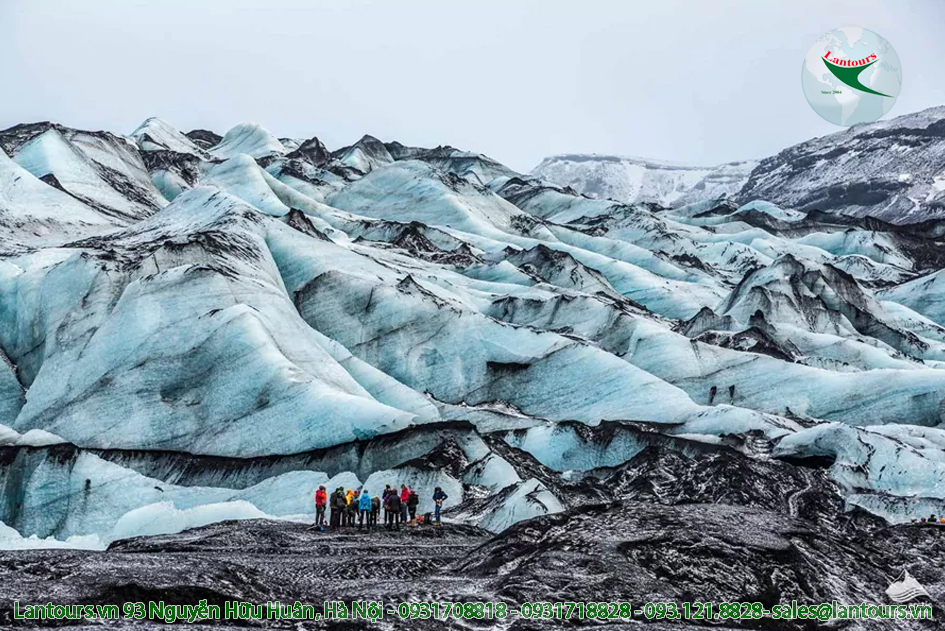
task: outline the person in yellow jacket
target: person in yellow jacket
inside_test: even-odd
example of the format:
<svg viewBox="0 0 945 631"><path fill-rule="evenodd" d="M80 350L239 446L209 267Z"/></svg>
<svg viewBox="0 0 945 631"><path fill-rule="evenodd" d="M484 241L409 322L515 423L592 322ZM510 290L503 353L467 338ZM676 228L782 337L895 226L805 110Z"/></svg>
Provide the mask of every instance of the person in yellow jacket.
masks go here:
<svg viewBox="0 0 945 631"><path fill-rule="evenodd" d="M347 508L345 512L349 527L350 526L354 526L356 521L357 512L358 512L357 500L355 493L352 489L348 489L345 497L347 505Z"/></svg>

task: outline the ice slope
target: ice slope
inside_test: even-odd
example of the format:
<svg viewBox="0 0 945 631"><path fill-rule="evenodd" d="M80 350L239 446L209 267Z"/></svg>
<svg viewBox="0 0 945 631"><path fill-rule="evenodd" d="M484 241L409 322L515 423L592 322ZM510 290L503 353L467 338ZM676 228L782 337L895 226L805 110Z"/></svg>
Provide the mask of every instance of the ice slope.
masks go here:
<svg viewBox="0 0 945 631"><path fill-rule="evenodd" d="M580 263L566 252L551 249L541 244L534 248L513 253L506 261L527 274L532 274L554 286L574 289L591 294L601 293L614 297L621 296L601 273Z"/></svg>
<svg viewBox="0 0 945 631"><path fill-rule="evenodd" d="M932 504L940 510L945 505L945 430L929 428L913 428L908 426L855 428L842 424L821 424L786 437L776 445L772 455L783 458L788 457L811 458L819 456L834 459L829 471L833 480L849 492L848 501L881 515L893 523L906 522L917 513L917 506L902 502L896 502L894 498L910 498Z"/></svg>
<svg viewBox="0 0 945 631"><path fill-rule="evenodd" d="M64 191L118 223L126 223L147 217L165 205L166 201L154 187L137 148L130 141L102 132L83 132L48 124L8 129L0 139L15 162L38 178Z"/></svg>
<svg viewBox="0 0 945 631"><path fill-rule="evenodd" d="M852 340L826 336L802 338L803 332L785 327L770 334L783 343L799 343L809 356L835 362L810 362L814 366L805 366L799 359L792 362L760 352L746 352L709 343L702 337L690 339L662 325L599 299L566 297L532 291L526 299L505 298L497 300L487 313L498 319L539 329L559 330L567 324L571 333L593 341L628 362L686 391L695 402L703 404L733 404L746 408L777 414L794 413L861 424L866 417L889 423L908 422L934 426L942 421L941 405L945 373L892 355L888 346L880 348ZM863 372L858 374L836 369L841 362L857 362ZM711 397L713 387L718 395Z"/></svg>
<svg viewBox="0 0 945 631"><path fill-rule="evenodd" d="M903 283L911 279L915 275L899 267L877 263L872 259L862 255L852 254L837 257L833 262L834 267L845 271L866 286L880 288Z"/></svg>
<svg viewBox="0 0 945 631"><path fill-rule="evenodd" d="M16 530L0 522L0 550L26 550L49 549L75 549L102 550L106 548L98 534L84 537L71 537L64 541L60 541L54 537L40 538L36 536L24 537Z"/></svg>
<svg viewBox="0 0 945 631"><path fill-rule="evenodd" d="M695 407L683 393L607 353L559 335L505 325L482 315L462 298L440 287L426 284L358 252L324 241L317 241L277 225L268 234L268 245L302 316L313 328L342 343L358 356L417 391L428 392L442 401L475 405L496 400L504 401L528 414L559 420L577 418L593 424L603 418L639 418L667 422ZM590 383L576 383L565 375L578 369ZM672 412L666 403L673 400Z"/></svg>
<svg viewBox="0 0 945 631"><path fill-rule="evenodd" d="M610 243L621 242L625 250L632 248L647 250L649 255L661 258L661 267L642 262L647 258L637 255L638 263L661 275L670 275L667 271L671 266L683 269L681 273L718 275L727 280L736 280L751 268L770 262L772 254L796 248L785 240L760 230L750 231L743 235L728 235L685 224L641 205L632 206L611 201L578 197L564 189L513 178L497 190L498 194L533 215L555 223L569 225L585 234L584 242L592 242L596 238L607 238Z"/></svg>
<svg viewBox="0 0 945 631"><path fill-rule="evenodd" d="M911 339L906 331L898 331L884 323L885 314L877 301L869 295L849 276L828 264L823 266L797 259L790 255L784 255L766 267L757 269L747 274L719 308L721 314L730 316L745 324L759 309L766 319L818 332L828 332L839 335L862 333L870 335L895 347L917 345L919 341Z"/></svg>
<svg viewBox="0 0 945 631"><path fill-rule="evenodd" d="M211 167L202 180L203 184L215 186L237 197L266 214L274 216L284 216L291 210L279 200L265 180L264 173L259 167L251 156L246 154L238 154L224 162Z"/></svg>
<svg viewBox="0 0 945 631"><path fill-rule="evenodd" d="M332 157L323 142L315 137L299 142L286 157L292 159L298 158L304 160L314 167L320 167L331 161ZM287 150L291 147L286 146Z"/></svg>
<svg viewBox="0 0 945 631"><path fill-rule="evenodd" d="M945 275L941 270L891 288L881 290L877 292L877 297L906 307L928 318L938 324L945 326Z"/></svg>
<svg viewBox="0 0 945 631"><path fill-rule="evenodd" d="M714 304L724 294L711 282L655 260L650 253L630 245L606 241L594 242L592 237L545 225L485 188L470 183L452 174L444 173L417 161L403 161L374 171L366 177L327 197L329 205L363 216L435 225L446 230L475 248L489 252L495 257L503 256L507 247L531 249L542 243L571 255L579 262L603 275L616 290L655 311L675 317L689 317L707 304ZM663 278L651 272L650 267L663 271L671 278Z"/></svg>
<svg viewBox="0 0 945 631"><path fill-rule="evenodd" d="M135 140L142 151L156 151L163 150L186 154L191 154L198 157L206 157L206 153L195 143L181 132L165 121L156 117L152 117L144 121L131 135Z"/></svg>
<svg viewBox="0 0 945 631"><path fill-rule="evenodd" d="M512 170L491 158L482 154L466 151L447 146L442 146L431 149L406 147L397 142L384 144L394 160L421 160L440 170L453 173L475 183L487 185L496 179L514 177L519 175Z"/></svg>
<svg viewBox="0 0 945 631"><path fill-rule="evenodd" d="M112 219L99 213L67 194L43 182L12 160L0 149L0 229L12 243L50 245L77 237L104 231L115 225Z"/></svg>
<svg viewBox="0 0 945 631"><path fill-rule="evenodd" d="M310 199L319 202L324 203L325 199L325 189L331 186L326 183L319 181L316 183L307 178L301 173L294 173L284 165L279 163L274 163L267 168L267 172L284 184L306 196Z"/></svg>
<svg viewBox="0 0 945 631"><path fill-rule="evenodd" d="M726 224L749 221L753 218L769 220L773 225L787 224L789 228L791 224L801 221L806 214L789 209L785 209L765 201L757 200L740 206L724 198L709 198L700 201L686 204L663 213L665 217L670 217L684 223L701 226L722 226L716 229L726 229Z"/></svg>
<svg viewBox="0 0 945 631"><path fill-rule="evenodd" d="M61 542L75 548L77 542L97 542L101 548L117 539L174 532L228 519L248 519L271 516L310 519L314 512L314 492L319 484L358 488L360 484L352 473L344 473L331 477L321 472L299 471L276 476L249 488L239 490L208 487L182 487L144 476L88 453L82 453L73 459L57 457L55 452L49 451L30 468L25 480L17 480L25 492L17 506L3 505L3 512L21 537L36 540L36 548ZM12 546L0 535L0 548L23 546L14 539Z"/></svg>
<svg viewBox="0 0 945 631"><path fill-rule="evenodd" d="M500 493L485 506L478 519L460 512L452 518L465 521L472 521L482 527L493 532L501 532L521 521L561 512L566 508L551 491L537 479L530 478Z"/></svg>
<svg viewBox="0 0 945 631"><path fill-rule="evenodd" d="M276 515L309 515L314 513L314 491L318 485L332 482L326 474L315 472L294 472L268 480L256 486L241 490L201 487L179 487L146 477L87 453L80 454L74 461L65 466L50 453L30 473L24 484L27 492L16 512L6 511L21 534L43 538L53 536L61 540L75 536L100 535L106 545L114 539L155 533L152 527L141 519L141 509L146 507L188 510L201 506L240 501L248 502L256 511L242 518L261 516L265 513ZM234 517L230 515L208 520L204 523ZM139 528L131 529L131 520L139 521Z"/></svg>
<svg viewBox="0 0 945 631"><path fill-rule="evenodd" d="M945 372L932 369L875 369L856 372L829 370L791 363L759 353L740 352L694 341L687 345L651 330L650 335L632 340L633 353L627 359L651 373L687 391L696 402L707 404L712 400L712 388L716 387L715 404L724 403L775 414L799 415L841 421L855 425L883 423L910 423L933 426L943 423L943 401L945 393Z"/></svg>
<svg viewBox="0 0 945 631"><path fill-rule="evenodd" d="M693 354L692 342L657 328L644 338L649 345L651 339L658 338L666 342L659 352L626 354L625 359L685 389L698 400L707 400L711 385L724 392L731 385L736 386L743 405L768 412L784 413L788 411L834 418L837 414L853 423L864 413L892 422L900 419L901 406L889 402L898 400L900 392L926 393L906 408L908 416L926 424L940 423L939 399L933 393L940 385L938 374L886 377L890 386L852 409L847 399L854 396L871 376L834 378L833 392L816 387L829 374L762 356L742 353L706 346L705 356L722 353L718 360L706 364L704 369L679 371L683 367L699 367L700 352ZM613 316L595 316L595 328L574 328L577 322L588 317L586 308L575 307L573 299L563 302L553 296L542 298L534 294L526 298L512 298L496 302L501 311L491 308L486 313L505 320L555 330L565 327L599 341L607 340L606 348L622 354L628 348L642 348L633 334L602 330ZM890 356L897 352L884 343L879 343L884 350L852 340L806 337L802 349L814 357L806 361L816 366L840 366L845 363L859 366L864 370L877 368L912 369L917 366ZM520 304L526 300L534 304L537 298L548 303L557 317L549 321L534 307L529 307L528 316L523 315ZM758 378L758 362L776 367L774 384ZM852 291L869 311L881 310L857 290L843 285L843 291ZM806 315L793 311L787 323L806 322ZM743 317L746 326L754 310ZM819 256L829 258L829 253L820 250ZM788 381L781 387L777 382L786 377ZM786 329L786 339L791 339L790 329ZM789 242L772 238L772 243ZM848 332L857 333L851 324ZM594 308L603 312L603 305ZM892 340L899 339L892 331Z"/></svg>
<svg viewBox="0 0 945 631"><path fill-rule="evenodd" d="M54 262L32 254L5 265L0 300L1 342L33 393L12 426L19 431L37 428L52 431L80 445L113 448L140 446L224 455L298 452L396 429L419 419L417 414L387 406L368 393L399 403L430 419L436 414L426 401L348 355L342 348L306 327L293 308L261 237L252 232L260 215L232 198L206 188L186 194L151 220L89 248L61 252ZM121 249L131 257L123 274L101 257L105 248ZM349 364L367 385L361 385L341 363ZM87 305L82 319L70 315L82 303ZM259 442L259 426L266 426L266 443ZM46 328L61 331L53 337Z"/></svg>
<svg viewBox="0 0 945 631"><path fill-rule="evenodd" d="M247 154L254 158L259 158L272 155L283 155L288 153L286 149L278 139L270 132L259 125L252 123L244 123L235 126L226 133L219 144L210 149L210 153L219 158L226 159L235 157L241 154Z"/></svg>
<svg viewBox="0 0 945 631"><path fill-rule="evenodd" d="M374 171L340 191L327 196L326 203L337 208L368 217L391 219L404 222L417 221L500 239L509 234L547 236L544 228L531 217L485 188L471 183L451 173L440 171L420 161L402 161Z"/></svg>
<svg viewBox="0 0 945 631"><path fill-rule="evenodd" d="M343 164L362 173L368 173L377 168L391 164L394 160L384 143L372 136L366 134L356 144L334 151L332 155Z"/></svg>
<svg viewBox="0 0 945 631"><path fill-rule="evenodd" d="M912 261L898 251L895 244L888 234L851 229L841 233L813 233L800 238L798 242L807 245L812 245L837 256L850 255L859 255L867 257L876 263L893 266L905 270L910 270L912 266Z"/></svg>
<svg viewBox="0 0 945 631"><path fill-rule="evenodd" d="M346 235L333 227L318 216L319 211L325 208L322 203L281 182L267 171L263 169L248 155L242 154L223 162L205 166L206 170L200 180L202 184L216 187L225 192L238 198L263 214L282 218L290 225L300 220L312 233L347 240Z"/></svg>

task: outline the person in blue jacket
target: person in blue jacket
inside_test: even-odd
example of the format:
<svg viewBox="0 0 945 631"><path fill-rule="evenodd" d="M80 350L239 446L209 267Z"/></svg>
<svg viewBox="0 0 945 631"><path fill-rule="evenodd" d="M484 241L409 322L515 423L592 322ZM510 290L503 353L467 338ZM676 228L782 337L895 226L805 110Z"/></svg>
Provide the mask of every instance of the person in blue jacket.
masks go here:
<svg viewBox="0 0 945 631"><path fill-rule="evenodd" d="M435 507L434 523L439 524L441 523L440 515L443 502L448 498L447 494L440 487L436 487L433 496Z"/></svg>
<svg viewBox="0 0 945 631"><path fill-rule="evenodd" d="M359 518L358 529L360 530L364 524L367 530L371 530L372 499L367 490L362 490L358 501L359 513Z"/></svg>

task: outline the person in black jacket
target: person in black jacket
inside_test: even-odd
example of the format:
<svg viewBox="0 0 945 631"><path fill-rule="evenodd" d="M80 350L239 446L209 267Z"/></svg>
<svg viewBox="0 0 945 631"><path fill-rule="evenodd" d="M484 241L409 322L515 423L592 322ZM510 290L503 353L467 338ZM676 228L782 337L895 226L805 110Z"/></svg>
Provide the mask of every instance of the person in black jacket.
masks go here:
<svg viewBox="0 0 945 631"><path fill-rule="evenodd" d="M346 513L348 526L354 527L357 523L359 508L359 492L356 491L347 498L348 503Z"/></svg>
<svg viewBox="0 0 945 631"><path fill-rule="evenodd" d="M437 524L441 523L440 515L443 502L449 497L440 487L436 487L433 496L435 507L434 523Z"/></svg>
<svg viewBox="0 0 945 631"><path fill-rule="evenodd" d="M385 508L387 523L387 529L390 530L394 529L399 530L400 528L401 513L402 509L400 497L396 492L392 492L388 496L386 501Z"/></svg>
<svg viewBox="0 0 945 631"><path fill-rule="evenodd" d="M419 497L415 489L411 489L409 493L406 505L409 513L410 525L416 525L416 514L419 503Z"/></svg>
<svg viewBox="0 0 945 631"><path fill-rule="evenodd" d="M370 517L372 526L377 526L378 520L378 516L380 512L381 506L381 498L376 495L372 497L372 504L371 513Z"/></svg>
<svg viewBox="0 0 945 631"><path fill-rule="evenodd" d="M386 484L381 496L381 501L384 513L385 524L389 523L389 519L387 515L388 509L388 499L392 491L392 490L389 484Z"/></svg>
<svg viewBox="0 0 945 631"><path fill-rule="evenodd" d="M343 491L339 486L332 494L329 501L331 510L330 519L330 524L334 529L340 526L342 522L342 515L347 508L347 504L344 497Z"/></svg>

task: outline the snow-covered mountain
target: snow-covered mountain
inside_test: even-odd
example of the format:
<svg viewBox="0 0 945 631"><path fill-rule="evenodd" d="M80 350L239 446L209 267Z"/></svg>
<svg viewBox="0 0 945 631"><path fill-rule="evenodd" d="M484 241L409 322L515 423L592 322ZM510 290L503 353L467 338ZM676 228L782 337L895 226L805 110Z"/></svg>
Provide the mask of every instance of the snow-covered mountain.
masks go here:
<svg viewBox="0 0 945 631"><path fill-rule="evenodd" d="M424 512L436 485L447 491L446 518L499 533L521 521L639 494L629 477L653 447L668 459L706 454L742 464L771 463L789 473L768 477L773 497L798 480L797 466L814 467L835 498L827 520L853 509L893 523L906 522L919 511L945 512L945 315L925 293L945 266L941 225L904 226L714 197L745 170L689 173L665 189L677 204L673 209L580 196L570 188L514 172L486 156L449 147L419 148L369 137L332 152L319 139L285 139L254 123L221 134L200 129L185 135L166 122L151 118L128 137L40 123L0 131L0 523L0 546L70 545L100 547L118 539L235 518L308 515L315 486L378 489L403 482L420 490ZM592 482L620 472L626 481L603 493Z"/></svg>
<svg viewBox="0 0 945 631"><path fill-rule="evenodd" d="M572 188L580 194L628 203L654 203L666 207L676 207L703 199L727 197L742 203L764 200L786 208L805 212L814 210L860 217L876 217L892 223L904 224L945 217L945 106L853 128L796 145L764 160L731 163L709 168L670 164L646 159L601 155L568 154L545 158L530 174L558 185Z"/></svg>
<svg viewBox="0 0 945 631"><path fill-rule="evenodd" d="M915 223L929 219L945 217L945 107L938 107L853 128L794 146L760 162L737 197L742 200L763 199L802 211L815 209L827 212L876 217L895 223Z"/></svg>
<svg viewBox="0 0 945 631"><path fill-rule="evenodd" d="M627 203L655 203L668 208L706 199L731 196L739 192L747 181L756 163L751 161L730 163L713 167L694 166L634 157L591 154L563 154L547 157L532 171L531 175L565 187L570 187L582 194L601 199L611 199Z"/></svg>

